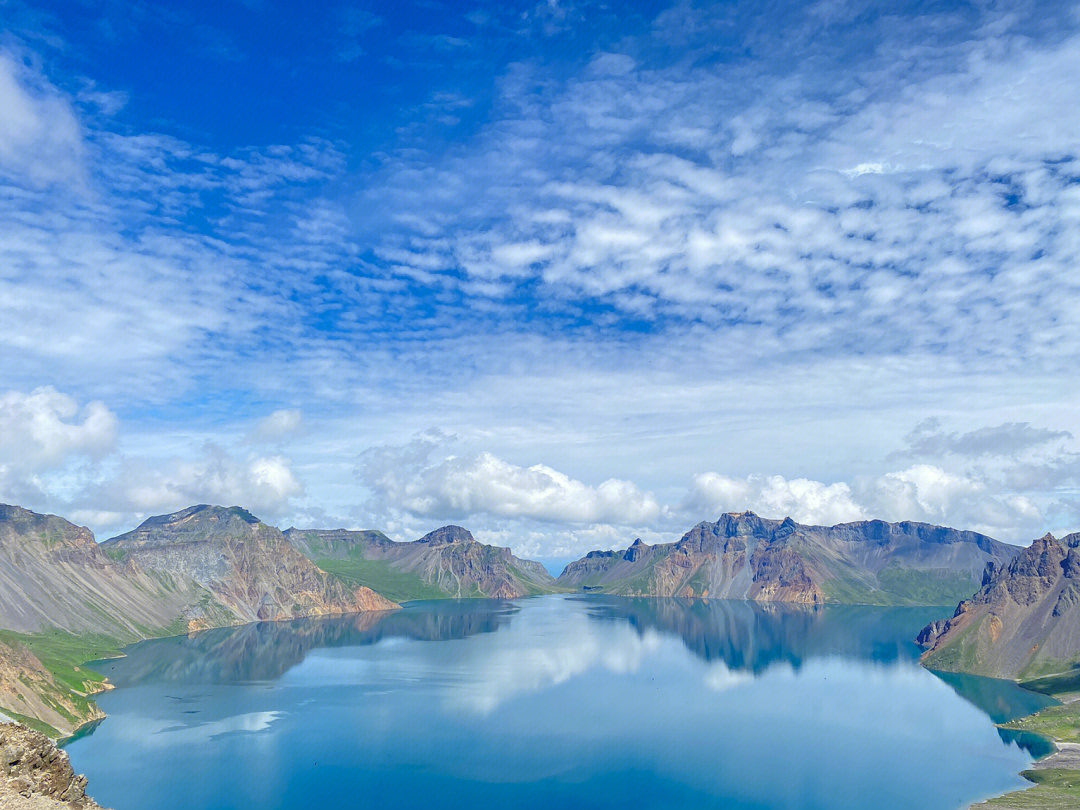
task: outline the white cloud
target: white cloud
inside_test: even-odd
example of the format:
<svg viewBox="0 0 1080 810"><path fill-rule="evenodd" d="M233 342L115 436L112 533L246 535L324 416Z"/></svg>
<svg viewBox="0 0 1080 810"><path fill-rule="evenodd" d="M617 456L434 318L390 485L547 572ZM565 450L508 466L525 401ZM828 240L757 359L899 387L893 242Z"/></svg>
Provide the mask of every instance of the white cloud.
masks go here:
<svg viewBox="0 0 1080 810"><path fill-rule="evenodd" d="M41 387L28 393L9 391L0 395L0 468L25 472L35 472L62 467L73 456L101 457L114 449L117 435L118 417L100 401L92 401L81 407L75 399L50 387Z"/></svg>
<svg viewBox="0 0 1080 810"><path fill-rule="evenodd" d="M360 481L388 506L417 515L453 517L481 514L572 524L605 523L619 525L637 525L653 523L668 514L652 493L643 491L630 481L612 478L592 487L542 463L524 467L509 463L488 452L449 455L450 437L428 433L403 447L378 447L364 452L359 469Z"/></svg>
<svg viewBox="0 0 1080 810"><path fill-rule="evenodd" d="M0 50L0 135L0 172L36 185L50 182L80 183L83 178L82 162L84 150L81 126L71 105L44 77L39 71L11 52Z"/></svg>
<svg viewBox="0 0 1080 810"><path fill-rule="evenodd" d="M109 504L113 511L141 517L173 511L198 503L244 506L262 518L272 519L284 513L293 498L303 494L305 488L293 471L290 460L279 455L239 457L216 445L208 445L201 453L179 458L122 458L115 473L78 497L83 502Z"/></svg>
<svg viewBox="0 0 1080 810"><path fill-rule="evenodd" d="M753 475L740 479L713 472L707 472L695 476L687 510L711 515L710 519L723 512L752 510L768 517L791 517L798 522L816 525L829 525L863 519L869 517L863 507L854 501L851 489L845 482L827 484L802 478L788 480L780 476Z"/></svg>
<svg viewBox="0 0 1080 810"><path fill-rule="evenodd" d="M892 520L914 519L984 532L998 538L1025 542L1033 538L1043 519L1040 509L1027 497L991 486L988 482L949 472L930 464L918 464L902 471L892 472L873 480L862 482L860 489L862 497L874 506L878 514Z"/></svg>
<svg viewBox="0 0 1080 810"><path fill-rule="evenodd" d="M867 519L882 519L890 521L915 520L984 532L1000 539L1026 541L1033 538L1043 518L1040 508L1028 498L986 481L947 471L929 464L918 464L904 470L857 478L850 484L844 482L826 483L801 478L789 480L779 476L751 475L745 478L732 478L712 471L695 476L691 493L684 507L688 515L701 511L713 518L721 512L750 510L773 519L789 516L801 523L824 525Z"/></svg>
<svg viewBox="0 0 1080 810"><path fill-rule="evenodd" d="M271 442L295 436L303 432L304 427L303 412L297 409L280 409L274 411L259 421L255 428L248 437L253 441L266 441Z"/></svg>

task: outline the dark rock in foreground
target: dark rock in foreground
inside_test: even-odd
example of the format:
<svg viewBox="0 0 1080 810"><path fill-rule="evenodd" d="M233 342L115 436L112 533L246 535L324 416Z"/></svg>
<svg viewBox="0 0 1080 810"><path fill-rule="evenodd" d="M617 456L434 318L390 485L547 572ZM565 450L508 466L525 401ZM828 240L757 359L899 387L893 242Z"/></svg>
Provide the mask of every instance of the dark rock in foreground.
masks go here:
<svg viewBox="0 0 1080 810"><path fill-rule="evenodd" d="M100 810L98 805L86 795L87 779L74 773L66 753L58 749L56 745L44 735L20 725L0 722L0 806L8 810L39 810L69 808L77 810Z"/></svg>

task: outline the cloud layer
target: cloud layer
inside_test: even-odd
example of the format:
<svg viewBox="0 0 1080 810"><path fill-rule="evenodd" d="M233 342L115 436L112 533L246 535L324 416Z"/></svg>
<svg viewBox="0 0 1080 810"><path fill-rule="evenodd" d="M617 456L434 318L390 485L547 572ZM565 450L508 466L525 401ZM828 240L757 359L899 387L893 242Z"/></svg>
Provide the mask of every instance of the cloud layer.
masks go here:
<svg viewBox="0 0 1080 810"><path fill-rule="evenodd" d="M243 503L272 519L380 526L406 539L440 519L467 521L486 537L546 556L670 535L728 508L825 523L871 516L938 521L1018 540L1080 527L1080 409L1074 371L1080 361L1080 115L1074 102L1080 66L1080 14L1066 3L911 8L852 3L676 3L666 8L540 5L475 13L387 6L380 17L342 10L295 22L289 60L254 50L243 30L215 29L176 13L88 11L95 23L7 8L0 71L0 344L6 393L0 394L0 496L41 508L74 509L101 528L199 500ZM193 80L163 90L102 53L150 67L163 61Z"/></svg>

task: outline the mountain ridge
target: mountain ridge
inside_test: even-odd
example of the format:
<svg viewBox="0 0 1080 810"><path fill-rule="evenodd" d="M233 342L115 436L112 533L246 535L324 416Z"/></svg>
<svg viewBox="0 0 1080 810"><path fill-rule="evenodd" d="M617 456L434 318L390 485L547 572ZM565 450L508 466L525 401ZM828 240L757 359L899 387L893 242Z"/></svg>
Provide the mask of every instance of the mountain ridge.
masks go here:
<svg viewBox="0 0 1080 810"><path fill-rule="evenodd" d="M926 648L922 661L930 668L1014 679L1032 679L1066 673L1073 669L1080 677L1080 532L1058 539L1049 533L1036 540L1005 565L987 564L979 590L959 604L951 618L931 623L919 634L918 642Z"/></svg>
<svg viewBox="0 0 1080 810"><path fill-rule="evenodd" d="M624 551L593 552L567 565L556 582L575 589L631 596L700 596L820 604L828 602L883 604L955 604L975 589L987 561L1006 562L1020 549L981 534L911 521L892 523L873 519L826 526L801 525L788 516L781 520L763 518L749 511L723 514L716 522L702 521L673 543L649 545L638 539Z"/></svg>
<svg viewBox="0 0 1080 810"><path fill-rule="evenodd" d="M540 563L516 557L510 549L478 542L466 528L452 524L438 528L411 542L394 542L378 531L327 530L290 528L284 533L286 538L318 566L347 580L367 585L400 600L471 597L512 598L559 591L555 580Z"/></svg>
<svg viewBox="0 0 1080 810"><path fill-rule="evenodd" d="M133 530L102 542L104 552L169 577L184 576L211 593L217 604L242 621L273 621L310 616L390 609L396 606L363 585L352 590L319 569L289 543L280 530L264 523L240 507L224 507L201 504L170 514L149 518ZM193 627L220 624L208 609L203 616L196 605L188 610Z"/></svg>
<svg viewBox="0 0 1080 810"><path fill-rule="evenodd" d="M122 646L139 640L252 621L392 609L398 606L366 588L347 585L318 568L286 542L278 530L267 526L244 509L202 505L149 519L133 531L99 544L90 531L55 515L41 514L17 506L0 505L0 710L58 737L103 717L90 696L109 686L100 675L81 666L88 660L117 654ZM166 536L182 524L188 529L181 539Z"/></svg>

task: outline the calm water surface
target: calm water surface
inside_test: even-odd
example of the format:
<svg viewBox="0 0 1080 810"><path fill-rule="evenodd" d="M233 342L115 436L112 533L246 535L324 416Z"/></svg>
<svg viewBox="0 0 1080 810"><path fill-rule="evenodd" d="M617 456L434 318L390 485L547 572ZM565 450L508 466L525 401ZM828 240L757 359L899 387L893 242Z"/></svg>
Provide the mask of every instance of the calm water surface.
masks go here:
<svg viewBox="0 0 1080 810"><path fill-rule="evenodd" d="M957 677L944 680L919 668L912 637L942 609L804 608L721 601L642 600L556 596L509 602L480 600L419 603L389 614L249 626L135 645L126 658L98 664L118 688L98 698L109 719L67 747L76 769L88 775L92 796L114 810L247 810L251 808L536 808L881 808L953 808L1027 784L1016 774L1039 752L997 732L994 722L1038 709L1046 700L1003 682Z"/></svg>

